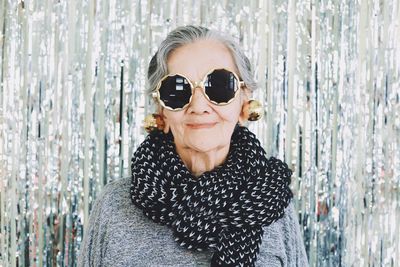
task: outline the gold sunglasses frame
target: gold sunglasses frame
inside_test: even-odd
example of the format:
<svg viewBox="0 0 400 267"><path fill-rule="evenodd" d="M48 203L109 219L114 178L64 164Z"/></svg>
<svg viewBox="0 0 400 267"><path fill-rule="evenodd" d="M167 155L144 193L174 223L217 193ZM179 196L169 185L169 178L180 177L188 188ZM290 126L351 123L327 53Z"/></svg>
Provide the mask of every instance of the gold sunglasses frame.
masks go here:
<svg viewBox="0 0 400 267"><path fill-rule="evenodd" d="M194 89L200 87L203 94L209 102L213 104L218 106L222 106L230 104L236 97L241 88L245 86L244 81L241 81L238 76L235 72L225 68L215 68L207 72L202 80L198 82L194 82L189 79L184 75L177 73L165 75L158 83L156 89L152 94L152 97L156 99L160 103L162 107L172 111L180 111L184 109L191 103ZM238 82L236 91L233 97L227 102L218 103L214 101L210 100L210 99L206 93L204 84L207 76L217 70L224 70L229 72L233 74L235 78ZM175 76L178 75L186 79L189 83L191 87L191 95L188 103L181 108L172 108L166 105L160 98L160 93L159 91L161 87L162 83L166 78Z"/></svg>

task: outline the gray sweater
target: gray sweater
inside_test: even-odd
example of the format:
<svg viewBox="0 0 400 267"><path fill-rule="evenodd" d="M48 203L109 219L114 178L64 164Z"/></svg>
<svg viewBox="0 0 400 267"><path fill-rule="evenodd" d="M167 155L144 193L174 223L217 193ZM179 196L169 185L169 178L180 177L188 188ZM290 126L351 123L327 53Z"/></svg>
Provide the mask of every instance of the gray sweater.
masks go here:
<svg viewBox="0 0 400 267"><path fill-rule="evenodd" d="M84 238L78 260L78 266L110 266L114 267L127 266L209 266L213 251L200 252L187 250L174 241L172 230L166 226L155 223L145 216L142 211L132 204L130 197L130 178L122 178L106 185L95 202L91 213L88 227L85 231ZM256 266L308 266L307 259L297 217L291 202L286 209L284 217L264 228L264 234L257 260Z"/></svg>

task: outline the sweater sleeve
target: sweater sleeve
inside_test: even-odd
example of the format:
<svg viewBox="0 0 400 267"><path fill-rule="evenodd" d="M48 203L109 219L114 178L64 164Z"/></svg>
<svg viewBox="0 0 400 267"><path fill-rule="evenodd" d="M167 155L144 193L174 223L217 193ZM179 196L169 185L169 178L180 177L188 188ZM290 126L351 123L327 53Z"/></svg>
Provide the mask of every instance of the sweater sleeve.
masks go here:
<svg viewBox="0 0 400 267"><path fill-rule="evenodd" d="M108 184L101 193L96 199L94 203L93 207L91 211L88 224L84 231L84 236L83 241L81 245L80 250L78 257L77 267L102 266L102 259L104 255L105 244L106 240L105 236L107 232L108 218L107 214L104 213L108 210L105 207L109 200L109 195L107 192L112 185Z"/></svg>
<svg viewBox="0 0 400 267"><path fill-rule="evenodd" d="M258 261L261 266L273 266L296 267L310 266L309 265L299 224L297 216L292 202L291 201L285 211L284 216L280 219L264 229L264 234L260 248L259 258Z"/></svg>

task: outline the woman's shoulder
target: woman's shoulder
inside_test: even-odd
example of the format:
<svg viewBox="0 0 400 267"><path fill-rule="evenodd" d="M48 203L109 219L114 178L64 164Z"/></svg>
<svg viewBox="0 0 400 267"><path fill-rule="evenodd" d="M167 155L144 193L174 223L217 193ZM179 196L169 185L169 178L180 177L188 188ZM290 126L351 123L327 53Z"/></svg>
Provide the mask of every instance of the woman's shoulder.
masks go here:
<svg viewBox="0 0 400 267"><path fill-rule="evenodd" d="M172 230L162 225L155 223L144 215L142 211L133 204L130 197L130 178L121 178L110 183L105 186L98 197L91 213L89 226L85 236L80 255L78 266L195 266L195 262L203 260L209 256L207 253L193 253L182 248L174 240Z"/></svg>
<svg viewBox="0 0 400 267"><path fill-rule="evenodd" d="M129 189L131 180L130 177L124 177L112 181L106 184L101 191L99 197L103 197L104 198L112 196L124 195L128 192L129 194Z"/></svg>
<svg viewBox="0 0 400 267"><path fill-rule="evenodd" d="M260 250L260 258L264 258L269 260L274 259L280 262L285 266L308 266L308 262L298 220L298 218L293 201L291 201L285 209L284 216L270 225L263 228L264 233Z"/></svg>
<svg viewBox="0 0 400 267"><path fill-rule="evenodd" d="M271 225L264 227L264 238L266 238L271 239L269 238L278 239L282 239L286 237L290 237L290 236L295 234L295 232L297 220L293 202L291 201L285 209L285 211L283 217L272 223Z"/></svg>
<svg viewBox="0 0 400 267"><path fill-rule="evenodd" d="M105 205L109 207L113 207L118 205L125 204L129 198L127 199L126 197L129 193L130 180L128 176L123 178L120 178L106 184L102 189L99 194L96 198L95 203L93 209L97 208L96 207Z"/></svg>
<svg viewBox="0 0 400 267"><path fill-rule="evenodd" d="M132 224L142 222L145 220L143 213L137 207L133 205L130 195L130 177L125 177L113 181L105 185L96 199L91 212L91 219L96 221L99 223L109 223L117 220L120 222L124 221L128 222Z"/></svg>

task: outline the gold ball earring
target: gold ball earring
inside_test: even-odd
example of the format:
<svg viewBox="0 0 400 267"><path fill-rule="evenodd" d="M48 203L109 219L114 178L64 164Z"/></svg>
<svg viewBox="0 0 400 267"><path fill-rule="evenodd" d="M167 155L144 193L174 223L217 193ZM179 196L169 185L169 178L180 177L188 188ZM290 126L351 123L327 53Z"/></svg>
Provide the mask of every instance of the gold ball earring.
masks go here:
<svg viewBox="0 0 400 267"><path fill-rule="evenodd" d="M149 133L155 130L155 129L162 130L163 130L165 126L164 122L162 118L159 114L154 113L147 115L144 119L144 123L143 128Z"/></svg>
<svg viewBox="0 0 400 267"><path fill-rule="evenodd" d="M247 121L256 121L262 118L263 114L263 109L262 105L259 101L255 100L249 100L244 107L243 112L244 112L244 116L249 120Z"/></svg>

